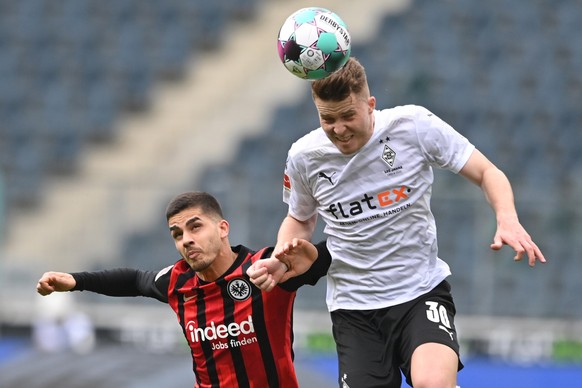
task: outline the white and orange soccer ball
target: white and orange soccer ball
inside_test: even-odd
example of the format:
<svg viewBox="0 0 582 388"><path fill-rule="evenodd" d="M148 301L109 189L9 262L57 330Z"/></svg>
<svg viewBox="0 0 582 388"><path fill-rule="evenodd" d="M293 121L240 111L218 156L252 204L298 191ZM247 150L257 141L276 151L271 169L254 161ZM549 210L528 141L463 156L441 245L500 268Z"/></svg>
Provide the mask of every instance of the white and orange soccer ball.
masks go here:
<svg viewBox="0 0 582 388"><path fill-rule="evenodd" d="M311 80L321 79L338 70L345 65L351 54L351 38L347 27L343 20L335 13L325 8L310 7L298 10L287 18L280 29L277 42L279 56L284 65L291 73L300 78Z"/></svg>

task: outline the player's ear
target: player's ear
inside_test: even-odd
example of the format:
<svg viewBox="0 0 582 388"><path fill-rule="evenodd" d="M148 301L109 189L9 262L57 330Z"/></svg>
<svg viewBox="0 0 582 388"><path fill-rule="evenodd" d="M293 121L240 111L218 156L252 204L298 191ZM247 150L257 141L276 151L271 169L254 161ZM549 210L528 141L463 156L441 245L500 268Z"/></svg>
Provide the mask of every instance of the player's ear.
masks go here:
<svg viewBox="0 0 582 388"><path fill-rule="evenodd" d="M374 96L370 96L368 99L368 103L369 113L371 114L374 110L376 106L376 100Z"/></svg>
<svg viewBox="0 0 582 388"><path fill-rule="evenodd" d="M230 227L228 221L227 221L223 219L219 222L219 226L221 237L221 238L225 238L228 236Z"/></svg>

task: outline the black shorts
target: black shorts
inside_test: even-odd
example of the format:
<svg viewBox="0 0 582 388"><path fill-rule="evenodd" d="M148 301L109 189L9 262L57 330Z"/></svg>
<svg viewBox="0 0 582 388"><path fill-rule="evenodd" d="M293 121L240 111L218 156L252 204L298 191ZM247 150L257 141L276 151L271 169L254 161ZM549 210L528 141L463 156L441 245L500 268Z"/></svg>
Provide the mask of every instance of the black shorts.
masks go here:
<svg viewBox="0 0 582 388"><path fill-rule="evenodd" d="M419 345L430 342L440 343L449 346L459 355L459 344L454 323L455 308L448 282L444 281L431 291L409 302L377 310L338 310L331 312L334 339L336 343L339 362L339 373L338 382L340 387L361 388L401 388L401 370L407 382L411 386L410 367L412 353ZM459 371L463 367L459 358Z"/></svg>

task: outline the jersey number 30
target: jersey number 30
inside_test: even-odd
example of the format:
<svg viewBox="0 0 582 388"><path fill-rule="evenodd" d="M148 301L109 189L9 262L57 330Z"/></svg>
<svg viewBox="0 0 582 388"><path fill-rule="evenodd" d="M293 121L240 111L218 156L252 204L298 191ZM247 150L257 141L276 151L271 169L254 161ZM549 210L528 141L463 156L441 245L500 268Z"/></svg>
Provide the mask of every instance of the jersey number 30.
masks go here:
<svg viewBox="0 0 582 388"><path fill-rule="evenodd" d="M428 307L426 312L427 316L427 319L435 323L439 323L447 328L451 328L449 319L448 317L446 308L438 303L430 301L426 301L425 303Z"/></svg>

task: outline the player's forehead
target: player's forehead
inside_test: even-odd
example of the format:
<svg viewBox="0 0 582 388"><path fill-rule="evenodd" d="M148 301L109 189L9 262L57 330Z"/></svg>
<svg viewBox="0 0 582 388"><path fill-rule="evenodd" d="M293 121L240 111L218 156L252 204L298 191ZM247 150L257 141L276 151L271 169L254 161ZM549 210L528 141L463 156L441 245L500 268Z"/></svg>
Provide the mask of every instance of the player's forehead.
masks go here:
<svg viewBox="0 0 582 388"><path fill-rule="evenodd" d="M353 93L345 99L340 101L334 101L322 100L318 98L315 98L314 102L320 116L325 117L329 116L332 117L344 115L353 112L357 111L358 107L364 102Z"/></svg>
<svg viewBox="0 0 582 388"><path fill-rule="evenodd" d="M204 221L209 219L209 216L203 212L202 208L198 207L190 207L179 212L168 219L168 224L169 228L183 228L189 223L199 221Z"/></svg>

